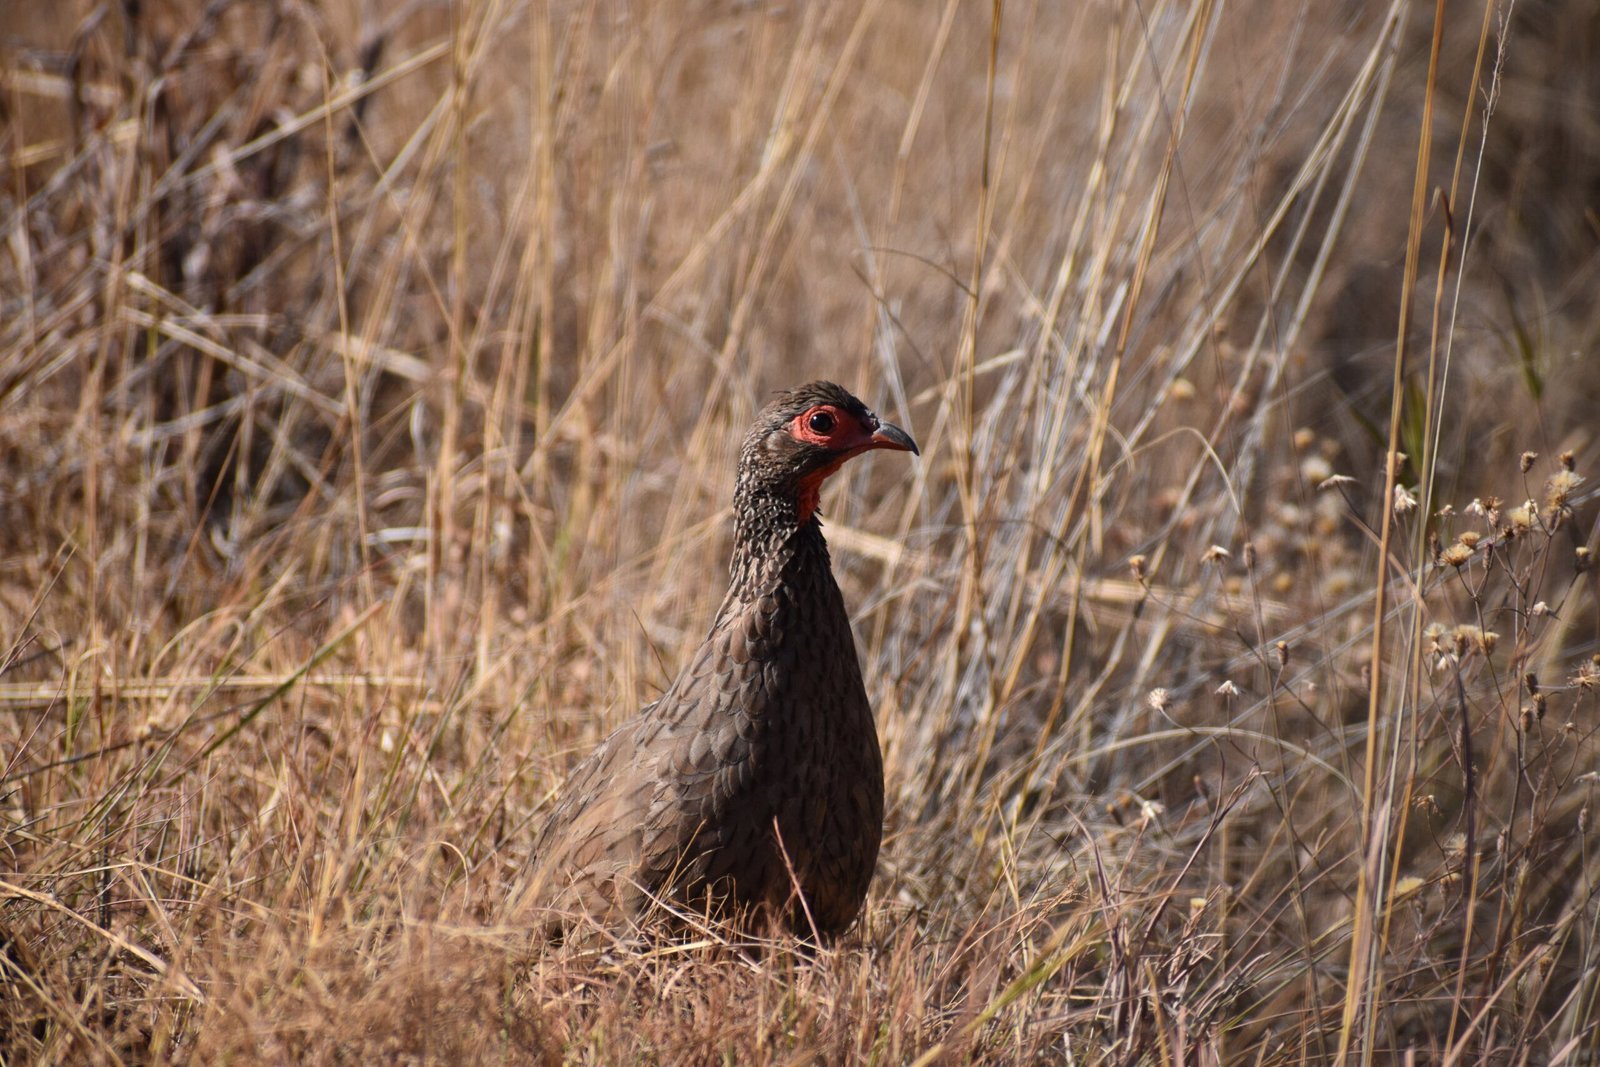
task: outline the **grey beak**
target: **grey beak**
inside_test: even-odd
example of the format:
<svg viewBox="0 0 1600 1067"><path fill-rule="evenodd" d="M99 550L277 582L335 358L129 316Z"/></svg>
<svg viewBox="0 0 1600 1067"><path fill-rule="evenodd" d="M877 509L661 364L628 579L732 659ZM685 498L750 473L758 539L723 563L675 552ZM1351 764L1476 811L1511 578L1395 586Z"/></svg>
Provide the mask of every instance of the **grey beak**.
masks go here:
<svg viewBox="0 0 1600 1067"><path fill-rule="evenodd" d="M871 436L870 440L874 448L883 448L910 452L920 456L920 451L912 438L904 430L885 422L880 422L876 430Z"/></svg>

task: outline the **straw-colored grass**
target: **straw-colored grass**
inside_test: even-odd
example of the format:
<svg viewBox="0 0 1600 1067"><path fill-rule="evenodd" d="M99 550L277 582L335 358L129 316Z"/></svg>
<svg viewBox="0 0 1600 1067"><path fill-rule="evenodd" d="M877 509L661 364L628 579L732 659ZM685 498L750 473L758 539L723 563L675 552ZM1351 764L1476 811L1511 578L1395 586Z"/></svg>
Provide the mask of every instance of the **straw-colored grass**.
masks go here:
<svg viewBox="0 0 1600 1067"><path fill-rule="evenodd" d="M1479 4L924 2L637 4L595 1L12 3L0 32L0 1052L3 1063L731 1062L1020 1063L1592 1062L1600 1052L1600 850L1594 847L1600 635L1596 533L1600 38L1582 0ZM815 377L839 379L919 439L920 461L862 460L833 480L823 507L885 748L890 812L881 864L862 921L836 946L740 945L728 930L653 944L539 946L509 920L508 895L564 773L609 729L667 685L722 595L736 442L769 391Z"/></svg>

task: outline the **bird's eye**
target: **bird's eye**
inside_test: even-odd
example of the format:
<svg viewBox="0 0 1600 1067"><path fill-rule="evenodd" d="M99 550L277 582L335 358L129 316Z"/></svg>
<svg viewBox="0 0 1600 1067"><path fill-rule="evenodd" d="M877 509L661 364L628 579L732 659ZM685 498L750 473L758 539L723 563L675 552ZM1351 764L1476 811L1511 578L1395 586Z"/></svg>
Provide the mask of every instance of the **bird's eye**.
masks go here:
<svg viewBox="0 0 1600 1067"><path fill-rule="evenodd" d="M829 434L835 429L836 421L833 415L826 411L817 411L809 416L808 425L811 430L820 434Z"/></svg>

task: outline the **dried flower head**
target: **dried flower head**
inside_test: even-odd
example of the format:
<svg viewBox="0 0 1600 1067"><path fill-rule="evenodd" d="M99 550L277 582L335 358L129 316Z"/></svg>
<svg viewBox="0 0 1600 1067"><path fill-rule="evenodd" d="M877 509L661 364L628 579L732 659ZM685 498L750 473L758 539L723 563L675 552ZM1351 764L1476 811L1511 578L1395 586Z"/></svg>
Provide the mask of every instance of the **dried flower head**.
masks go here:
<svg viewBox="0 0 1600 1067"><path fill-rule="evenodd" d="M1572 493L1585 481L1584 477L1569 469L1563 469L1550 477L1546 483L1546 505L1550 508L1559 510L1568 507Z"/></svg>
<svg viewBox="0 0 1600 1067"><path fill-rule="evenodd" d="M1231 553L1222 546L1213 544L1209 547L1202 556L1202 563L1224 563L1231 558Z"/></svg>
<svg viewBox="0 0 1600 1067"><path fill-rule="evenodd" d="M1565 450L1560 454L1559 461L1562 468L1567 471L1573 471L1575 467L1575 460L1573 451L1569 450Z"/></svg>
<svg viewBox="0 0 1600 1067"><path fill-rule="evenodd" d="M1146 581L1146 569L1147 557L1142 554L1137 554L1130 557L1128 561L1129 568L1135 580L1142 584Z"/></svg>
<svg viewBox="0 0 1600 1067"><path fill-rule="evenodd" d="M1146 701L1151 710L1158 712L1165 712L1170 705L1170 693L1166 688L1158 687L1153 689L1147 694Z"/></svg>
<svg viewBox="0 0 1600 1067"><path fill-rule="evenodd" d="M1525 451L1521 454L1519 463L1520 469L1523 474L1528 473L1538 458L1538 453L1531 451Z"/></svg>
<svg viewBox="0 0 1600 1067"><path fill-rule="evenodd" d="M1315 484L1322 482L1334 474L1333 468L1330 462L1321 455L1314 454L1307 457L1301 464L1301 473L1305 481Z"/></svg>
<svg viewBox="0 0 1600 1067"><path fill-rule="evenodd" d="M1400 516L1416 509L1418 505L1417 497L1404 486L1398 484L1395 486L1393 508L1395 513Z"/></svg>
<svg viewBox="0 0 1600 1067"><path fill-rule="evenodd" d="M1230 679L1223 682L1215 691L1216 695L1222 696L1226 698L1231 698L1239 695L1240 691L1236 684Z"/></svg>
<svg viewBox="0 0 1600 1067"><path fill-rule="evenodd" d="M1459 568L1467 564L1473 556L1473 547L1458 541L1443 550L1440 554L1439 560L1442 565Z"/></svg>
<svg viewBox="0 0 1600 1067"><path fill-rule="evenodd" d="M1426 880L1413 874L1396 880L1393 899L1398 900L1415 894L1423 890L1429 884Z"/></svg>
<svg viewBox="0 0 1600 1067"><path fill-rule="evenodd" d="M1438 622L1428 624L1423 633L1426 644L1426 649L1429 654L1440 655L1446 651L1443 643L1445 638L1450 632L1450 628Z"/></svg>
<svg viewBox="0 0 1600 1067"><path fill-rule="evenodd" d="M1482 516L1491 527L1499 524L1502 502L1498 497L1492 496L1481 498L1475 498L1471 504L1464 510L1467 515Z"/></svg>
<svg viewBox="0 0 1600 1067"><path fill-rule="evenodd" d="M1142 799L1139 802L1139 811L1138 826L1141 830L1146 829L1151 825L1159 820L1160 816L1165 813L1165 806L1158 801Z"/></svg>
<svg viewBox="0 0 1600 1067"><path fill-rule="evenodd" d="M1471 624L1461 624L1455 628L1455 641L1458 654L1464 655L1469 649L1475 649L1486 656L1492 654L1500 636L1497 632L1486 630Z"/></svg>
<svg viewBox="0 0 1600 1067"><path fill-rule="evenodd" d="M1469 548L1475 548L1481 540L1482 534L1477 531L1467 530L1458 535L1457 541Z"/></svg>
<svg viewBox="0 0 1600 1067"><path fill-rule="evenodd" d="M1575 550L1574 561L1574 567L1577 572L1581 573L1587 570L1589 566L1591 553L1589 548L1585 546L1580 546Z"/></svg>
<svg viewBox="0 0 1600 1067"><path fill-rule="evenodd" d="M1537 525L1538 517L1538 507L1533 501L1529 500L1509 512L1507 517L1509 531L1512 537L1520 536L1529 532Z"/></svg>
<svg viewBox="0 0 1600 1067"><path fill-rule="evenodd" d="M1356 483L1356 479L1348 475L1332 474L1318 482L1316 487L1319 492L1323 492L1336 488Z"/></svg>
<svg viewBox="0 0 1600 1067"><path fill-rule="evenodd" d="M1570 683L1575 687L1586 692L1592 692L1600 688L1600 668L1591 662L1580 664Z"/></svg>

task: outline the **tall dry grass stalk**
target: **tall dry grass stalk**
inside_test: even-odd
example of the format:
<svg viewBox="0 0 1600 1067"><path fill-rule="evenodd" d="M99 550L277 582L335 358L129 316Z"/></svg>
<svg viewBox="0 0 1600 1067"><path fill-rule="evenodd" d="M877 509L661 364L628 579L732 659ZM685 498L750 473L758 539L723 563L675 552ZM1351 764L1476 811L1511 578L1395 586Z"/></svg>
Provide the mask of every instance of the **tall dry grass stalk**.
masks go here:
<svg viewBox="0 0 1600 1067"><path fill-rule="evenodd" d="M1600 36L1578 0L1405 3L684 3L147 3L11 5L0 59L0 820L0 1044L6 1062L1377 1062L1590 1062L1600 1051L1600 854L1593 845L1600 618L1595 586L1596 210ZM870 461L839 479L824 505L887 755L889 834L864 920L837 946L731 945L729 933L600 951L531 947L505 908L534 827L575 759L668 682L721 596L734 448L769 390L821 375L842 380L926 446L909 479Z"/></svg>

